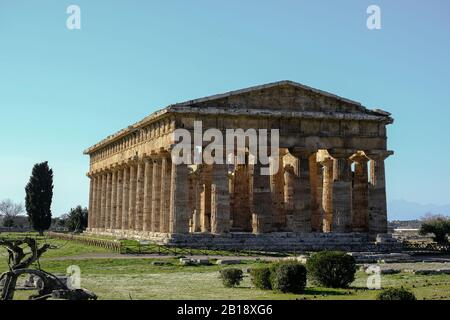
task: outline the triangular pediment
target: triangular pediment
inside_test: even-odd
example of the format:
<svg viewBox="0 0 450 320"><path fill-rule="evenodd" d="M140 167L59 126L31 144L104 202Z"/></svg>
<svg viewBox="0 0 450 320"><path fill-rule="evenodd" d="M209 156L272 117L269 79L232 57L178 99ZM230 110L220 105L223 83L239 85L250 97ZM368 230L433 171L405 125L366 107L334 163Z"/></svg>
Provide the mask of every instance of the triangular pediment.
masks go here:
<svg viewBox="0 0 450 320"><path fill-rule="evenodd" d="M278 82L257 86L198 99L192 100L177 104L176 106L187 106L193 108L214 108L237 109L252 109L282 111L292 111L329 112L374 114L374 112L367 109L357 102L326 92L316 89L291 81L281 81Z"/></svg>

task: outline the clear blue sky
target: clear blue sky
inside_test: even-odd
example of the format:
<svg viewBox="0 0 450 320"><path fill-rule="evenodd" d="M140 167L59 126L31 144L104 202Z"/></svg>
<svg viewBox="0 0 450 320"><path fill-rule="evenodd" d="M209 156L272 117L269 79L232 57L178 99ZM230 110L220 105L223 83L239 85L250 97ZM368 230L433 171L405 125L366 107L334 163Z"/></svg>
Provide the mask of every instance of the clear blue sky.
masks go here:
<svg viewBox="0 0 450 320"><path fill-rule="evenodd" d="M58 216L77 204L88 205L88 158L81 153L84 149L108 135L171 103L268 82L289 79L359 101L371 108L377 107L390 111L396 121L389 128L389 147L397 153L387 161L388 199L403 199L423 203L448 204L450 173L448 168L450 128L450 0L413 1L381 1L375 0L331 1L234 1L118 1L44 0L40 1L0 0L0 199L8 198L23 202L24 188L34 163L47 160L54 170L55 182L53 212ZM382 15L382 30L370 31L366 28L366 8L371 4L380 5ZM66 29L66 7L74 3L81 7L81 30Z"/></svg>

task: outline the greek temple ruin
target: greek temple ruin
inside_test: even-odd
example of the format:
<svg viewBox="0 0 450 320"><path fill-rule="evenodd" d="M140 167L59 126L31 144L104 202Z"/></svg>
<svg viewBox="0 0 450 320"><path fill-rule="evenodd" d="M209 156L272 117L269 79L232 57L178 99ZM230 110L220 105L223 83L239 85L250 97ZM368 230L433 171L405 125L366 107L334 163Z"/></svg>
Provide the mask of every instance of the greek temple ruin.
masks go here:
<svg viewBox="0 0 450 320"><path fill-rule="evenodd" d="M234 247L254 249L293 249L353 248L388 242L385 171L385 159L394 152L387 150L386 126L394 122L389 112L378 109L370 110L357 102L290 81L281 81L188 101L171 105L114 134L84 151L90 158L90 181L88 233L152 240L160 243L202 247L207 246ZM194 121L201 121L203 129L215 128L223 132L227 129L279 129L279 155L278 168L272 175L261 175L261 163L229 164L177 164L172 161L171 153L175 145L174 130L181 128L194 131Z"/></svg>

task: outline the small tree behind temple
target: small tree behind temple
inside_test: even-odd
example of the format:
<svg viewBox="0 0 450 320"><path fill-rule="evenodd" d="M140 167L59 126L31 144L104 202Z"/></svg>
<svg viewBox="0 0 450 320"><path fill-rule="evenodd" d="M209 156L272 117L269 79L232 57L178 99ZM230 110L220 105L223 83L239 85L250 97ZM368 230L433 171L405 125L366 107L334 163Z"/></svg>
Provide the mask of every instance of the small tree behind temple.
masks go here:
<svg viewBox="0 0 450 320"><path fill-rule="evenodd" d="M44 230L47 230L51 224L51 206L53 194L53 171L49 167L47 162L42 162L44 163L35 164L32 170L32 174L28 183L25 188L26 193L25 202L26 209L32 229L37 230L41 236Z"/></svg>
<svg viewBox="0 0 450 320"><path fill-rule="evenodd" d="M420 230L420 234L425 235L430 233L434 234L434 240L438 243L444 243L442 244L448 243L448 237L447 237L450 233L450 218L440 215L430 215L423 218L422 223Z"/></svg>
<svg viewBox="0 0 450 320"><path fill-rule="evenodd" d="M87 228L88 218L88 212L87 208L82 208L81 206L77 206L75 209L71 209L67 216L65 224L65 227L70 231L79 232L83 231Z"/></svg>

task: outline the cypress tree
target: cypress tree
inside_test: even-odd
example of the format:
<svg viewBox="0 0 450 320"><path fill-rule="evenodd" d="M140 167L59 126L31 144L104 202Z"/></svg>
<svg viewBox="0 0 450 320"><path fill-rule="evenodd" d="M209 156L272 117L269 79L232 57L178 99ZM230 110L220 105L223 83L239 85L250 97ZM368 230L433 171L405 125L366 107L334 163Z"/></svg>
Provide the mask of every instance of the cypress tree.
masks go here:
<svg viewBox="0 0 450 320"><path fill-rule="evenodd" d="M49 167L47 162L35 164L32 170L32 174L28 183L25 188L26 193L25 202L26 209L30 224L33 229L39 232L40 235L43 235L43 231L48 229L51 224L51 206L53 194L53 171Z"/></svg>

